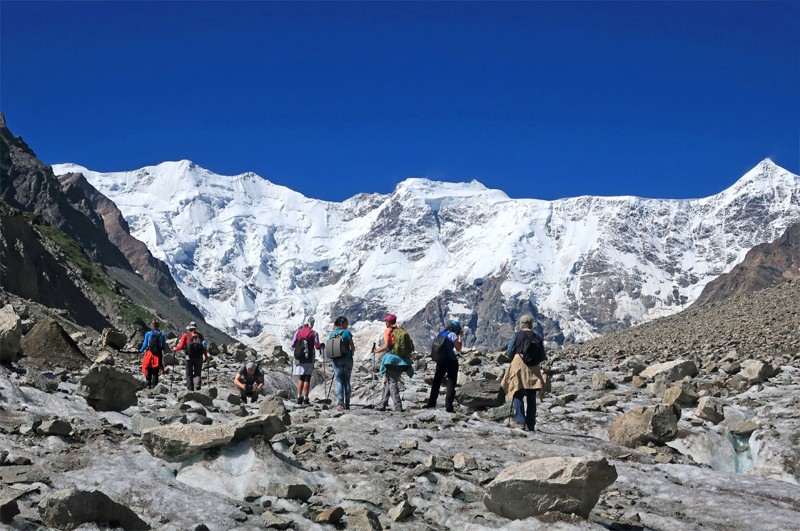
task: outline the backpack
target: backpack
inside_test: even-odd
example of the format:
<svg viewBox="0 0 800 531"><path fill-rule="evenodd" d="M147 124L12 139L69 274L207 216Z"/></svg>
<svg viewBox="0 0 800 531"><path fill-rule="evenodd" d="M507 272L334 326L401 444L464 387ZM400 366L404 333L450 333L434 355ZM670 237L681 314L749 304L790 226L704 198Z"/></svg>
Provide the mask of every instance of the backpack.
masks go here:
<svg viewBox="0 0 800 531"><path fill-rule="evenodd" d="M349 351L347 343L341 335L334 332L333 337L329 337L325 343L325 354L330 359L337 359L344 356Z"/></svg>
<svg viewBox="0 0 800 531"><path fill-rule="evenodd" d="M398 326L392 330L393 342L390 352L399 356L406 361L410 361L411 355L414 351L415 348L412 339L404 328Z"/></svg>
<svg viewBox="0 0 800 531"><path fill-rule="evenodd" d="M514 348L514 352L522 357L523 362L529 366L539 365L546 360L546 355L541 337L535 332L528 330L517 331L515 337Z"/></svg>
<svg viewBox="0 0 800 531"><path fill-rule="evenodd" d="M303 336L299 333L298 334L297 341L294 348L294 357L298 362L305 363L312 362L314 355L314 336L313 331L309 329L311 331Z"/></svg>
<svg viewBox="0 0 800 531"><path fill-rule="evenodd" d="M161 337L160 333L154 329L150 334L148 341L147 349L150 350L153 355L162 356L163 352Z"/></svg>
<svg viewBox="0 0 800 531"><path fill-rule="evenodd" d="M452 345L452 341L447 337L448 333L447 329L442 331L433 340L431 351L431 359L435 362L439 362L447 360L449 355L453 348Z"/></svg>
<svg viewBox="0 0 800 531"><path fill-rule="evenodd" d="M202 336L199 334L189 335L187 346L187 351L189 358L195 359L203 356L204 353L203 340Z"/></svg>

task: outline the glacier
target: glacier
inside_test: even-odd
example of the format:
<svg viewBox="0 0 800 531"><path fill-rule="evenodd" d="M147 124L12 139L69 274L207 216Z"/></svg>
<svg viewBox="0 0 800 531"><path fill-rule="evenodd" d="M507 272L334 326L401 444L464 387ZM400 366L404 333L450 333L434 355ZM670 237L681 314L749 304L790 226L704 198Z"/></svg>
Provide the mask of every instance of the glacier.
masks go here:
<svg viewBox="0 0 800 531"><path fill-rule="evenodd" d="M142 240L156 257L166 262L182 292L203 312L208 322L252 345L285 344L307 314L324 324L344 312L356 329L370 335L380 331L380 317L391 310L418 335L431 334L447 317L459 318L466 327L465 343L492 348L504 344L520 312L533 311L552 346L574 342L680 311L696 300L706 283L736 266L752 246L777 238L789 225L800 221L800 177L765 159L720 194L698 199L652 199L629 196L611 197L583 196L556 200L512 199L500 190L489 189L478 182L453 183L417 178L405 179L389 194L359 194L339 203L310 198L251 173L222 176L183 159L125 172L97 172L75 164L54 164L55 174L82 173L91 184L117 204L136 238Z"/></svg>

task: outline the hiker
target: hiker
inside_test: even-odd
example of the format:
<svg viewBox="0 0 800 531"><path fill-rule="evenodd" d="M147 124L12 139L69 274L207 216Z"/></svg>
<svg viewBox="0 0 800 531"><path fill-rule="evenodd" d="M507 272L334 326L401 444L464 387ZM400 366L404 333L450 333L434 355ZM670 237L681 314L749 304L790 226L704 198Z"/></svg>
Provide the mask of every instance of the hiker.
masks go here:
<svg viewBox="0 0 800 531"><path fill-rule="evenodd" d="M201 375L204 361L208 361L210 357L204 343L204 339L203 335L197 332L196 322L190 322L180 340L174 351L186 350L186 370L187 390L192 391L201 389Z"/></svg>
<svg viewBox="0 0 800 531"><path fill-rule="evenodd" d="M255 362L249 361L243 365L238 371L234 379L234 384L241 390L240 397L242 403L246 404L249 396L251 403L255 403L260 393L264 386L264 374Z"/></svg>
<svg viewBox="0 0 800 531"><path fill-rule="evenodd" d="M315 321L313 317L309 316L304 320L304 324L295 334L292 341L291 346L294 350L295 363L293 374L298 376L297 400L297 404L309 403L308 397L310 390L310 383L314 365L316 350L321 350L318 333L313 330Z"/></svg>
<svg viewBox="0 0 800 531"><path fill-rule="evenodd" d="M435 408L443 378L447 375L447 389L445 397L445 410L451 414L454 410L453 405L459 367L456 352L462 352L462 337L463 331L459 321L453 320L444 330L440 331L435 340L431 356L435 356L436 365L435 374L426 408Z"/></svg>
<svg viewBox="0 0 800 531"><path fill-rule="evenodd" d="M354 342L352 334L348 328L349 324L346 317L340 315L334 322L335 330L329 334L328 343L332 346L326 348L327 355L329 356L337 385L338 403L336 408L340 410L350 410L351 387L350 383L353 366L353 360L355 351ZM338 337L342 339L337 346L334 341ZM336 347L340 348L341 352L336 352Z"/></svg>
<svg viewBox="0 0 800 531"><path fill-rule="evenodd" d="M145 352L142 362L142 369L144 376L145 374L148 390L158 385L159 377L159 372L164 369L162 358L163 354L167 349L166 336L159 330L160 324L155 318L151 322L151 330L145 334L143 343L139 353Z"/></svg>
<svg viewBox="0 0 800 531"><path fill-rule="evenodd" d="M399 390L399 382L404 371L409 377L413 377L414 372L409 357L413 348L413 343L405 330L397 325L397 317L393 314L388 314L383 320L386 324L382 346L377 349L373 347L372 353L384 353L381 361L380 374L385 376L383 391L379 411L385 411L388 407L390 395L396 412L402 412L403 408Z"/></svg>
<svg viewBox="0 0 800 531"><path fill-rule="evenodd" d="M541 364L546 358L544 348L541 337L533 330L533 316L527 312L519 318L519 329L510 340L507 349L507 354L511 359L511 365L506 371L501 381L501 385L507 397L512 400L512 411L514 418L512 423L516 427L530 431L535 431L537 390L543 388L544 382L541 370ZM527 403L523 404L523 398Z"/></svg>

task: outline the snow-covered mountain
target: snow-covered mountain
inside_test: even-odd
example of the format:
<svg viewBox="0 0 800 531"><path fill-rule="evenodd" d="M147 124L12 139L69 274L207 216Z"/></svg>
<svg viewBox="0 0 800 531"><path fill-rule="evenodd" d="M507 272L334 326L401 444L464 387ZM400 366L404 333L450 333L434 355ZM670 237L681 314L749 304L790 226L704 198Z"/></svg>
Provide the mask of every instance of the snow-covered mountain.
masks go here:
<svg viewBox="0 0 800 531"><path fill-rule="evenodd" d="M534 311L551 342L571 342L677 312L696 300L706 283L733 268L754 245L776 239L789 225L800 221L800 178L766 159L726 190L707 199L677 200L587 196L551 201L513 198L475 182L453 184L414 178L401 182L390 195L359 194L339 204L312 199L250 173L234 176L221 176L187 161L169 162L128 172L100 173L72 164L55 165L55 174L79 172L120 208L136 238L144 241L156 257L166 261L183 293L202 310L210 323L237 336L263 340L270 335L284 341L307 314L314 314L319 322L343 313L352 321L376 322L387 310L397 314L416 334L427 334L452 315L468 325L467 342L491 347L504 343L521 311Z"/></svg>

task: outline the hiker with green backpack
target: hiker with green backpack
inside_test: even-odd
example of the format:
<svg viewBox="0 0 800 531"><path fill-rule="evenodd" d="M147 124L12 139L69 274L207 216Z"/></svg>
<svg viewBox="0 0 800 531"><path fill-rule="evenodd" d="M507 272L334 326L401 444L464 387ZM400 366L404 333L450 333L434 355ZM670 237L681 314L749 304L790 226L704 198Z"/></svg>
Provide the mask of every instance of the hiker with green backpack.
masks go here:
<svg viewBox="0 0 800 531"><path fill-rule="evenodd" d="M353 360L355 348L352 334L348 328L348 321L346 317L340 316L334 321L335 330L329 334L324 351L331 363L337 385L338 403L335 409L342 410L350 410L351 387L350 383L353 366Z"/></svg>
<svg viewBox="0 0 800 531"><path fill-rule="evenodd" d="M395 411L402 412L403 408L399 390L399 382L403 373L412 378L414 373L411 363L411 355L414 350L413 342L405 329L397 325L397 317L393 314L389 314L383 319L386 325L382 347L372 349L372 353L384 353L381 361L380 374L385 376L383 393L379 410L384 412L388 407L390 395L391 396Z"/></svg>

